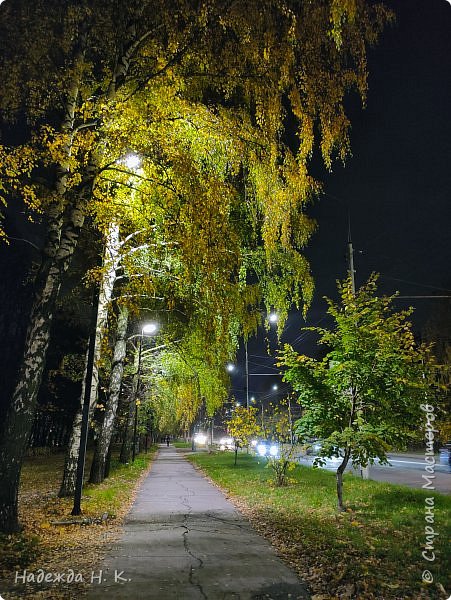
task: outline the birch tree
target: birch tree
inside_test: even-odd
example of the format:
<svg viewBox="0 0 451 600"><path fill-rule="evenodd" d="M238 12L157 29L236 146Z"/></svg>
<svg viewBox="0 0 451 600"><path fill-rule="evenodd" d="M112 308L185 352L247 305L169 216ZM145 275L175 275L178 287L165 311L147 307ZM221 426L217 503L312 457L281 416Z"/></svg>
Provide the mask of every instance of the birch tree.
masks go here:
<svg viewBox="0 0 451 600"><path fill-rule="evenodd" d="M260 143L249 139L246 163L249 190L254 194L258 226L270 262L275 250L296 257L295 249L309 240L302 208L318 187L308 174L307 163L313 151L316 125L323 157L329 168L334 155L344 159L349 147L349 123L343 109L343 97L352 88L366 95L366 45L375 42L388 14L382 7L362 1L282 2L262 7L260 2L208 1L199 5L185 0L132 2L98 0L94 3L38 0L31 11L24 0L2 6L0 27L1 63L0 107L3 120L27 119L26 141L13 147L0 147L1 193L5 200L18 194L34 210L40 211L45 233L22 362L4 426L0 456L2 477L6 484L0 494L0 530L18 530L17 497L21 465L31 426L44 365L55 303L87 214L96 208L99 177L116 157L111 155L105 134L139 93L152 93L156 82L175 83L179 95L222 110L233 106L234 128L243 140L248 140L242 125L251 122L260 135ZM207 241L214 232L219 240L222 212L206 194L193 207L186 206L185 230L200 232L197 252L213 250ZM298 129L299 149L293 154L281 141L286 97ZM189 211L201 211L207 225L202 232L198 224L190 230ZM237 178L240 171L231 171L231 178ZM158 155L158 140L153 147Z"/></svg>

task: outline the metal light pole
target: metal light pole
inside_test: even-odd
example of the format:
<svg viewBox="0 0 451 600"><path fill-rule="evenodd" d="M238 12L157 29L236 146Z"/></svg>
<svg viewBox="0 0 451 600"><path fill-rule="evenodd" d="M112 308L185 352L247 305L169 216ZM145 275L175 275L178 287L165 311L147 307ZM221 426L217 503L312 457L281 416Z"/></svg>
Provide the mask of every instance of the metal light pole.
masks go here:
<svg viewBox="0 0 451 600"><path fill-rule="evenodd" d="M137 429L138 421L139 399L140 380L141 372L141 359L142 355L143 335L141 330L141 335L139 339L139 348L138 365L137 372L136 395L133 400L135 403L134 426L133 438L132 453L132 462L134 462L136 455L136 445Z"/></svg>
<svg viewBox="0 0 451 600"><path fill-rule="evenodd" d="M246 407L248 411L249 409L249 372L248 351L248 341L246 340L244 346L245 344L245 365L246 387Z"/></svg>
<svg viewBox="0 0 451 600"><path fill-rule="evenodd" d="M351 285L352 293L354 296L356 292L355 281L354 256L354 251L351 236L351 227L349 222L348 239L348 269L349 275L351 279ZM363 479L369 479L369 467L368 465L364 467L360 466L360 474Z"/></svg>
<svg viewBox="0 0 451 600"><path fill-rule="evenodd" d="M91 390L95 356L96 336L96 329L100 291L97 285L93 295L93 301L91 329L91 333L88 344L87 361L86 374L84 386L84 392L80 444L76 477L73 508L71 514L76 517L81 514L81 501L84 475L86 454L86 450L89 426L89 416L91 400Z"/></svg>
<svg viewBox="0 0 451 600"><path fill-rule="evenodd" d="M288 395L288 407L289 421L290 441L290 442L292 446L294 442L293 429L292 417L291 404L291 397L292 396Z"/></svg>
<svg viewBox="0 0 451 600"><path fill-rule="evenodd" d="M136 455L137 425L138 426L139 397L141 374L142 346L143 348L143 338L145 334L150 335L155 334L158 328L157 323L149 323L142 327L139 339L139 350L137 371L136 392L135 398L131 400L135 402L134 429L133 435L132 458L132 462L134 462Z"/></svg>

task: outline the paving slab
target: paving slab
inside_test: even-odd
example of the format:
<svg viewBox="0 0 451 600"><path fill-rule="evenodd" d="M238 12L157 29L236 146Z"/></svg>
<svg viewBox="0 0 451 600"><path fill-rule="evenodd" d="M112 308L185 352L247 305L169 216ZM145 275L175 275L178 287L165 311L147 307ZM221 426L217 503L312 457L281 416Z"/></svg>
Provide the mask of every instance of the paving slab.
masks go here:
<svg viewBox="0 0 451 600"><path fill-rule="evenodd" d="M125 521L123 535L111 548L102 565L102 583L98 578L91 584L86 596L88 600L113 599L188 600L309 600L310 596L306 585L298 579L295 573L278 558L272 546L256 532L225 496L172 447L160 447L158 455Z"/></svg>

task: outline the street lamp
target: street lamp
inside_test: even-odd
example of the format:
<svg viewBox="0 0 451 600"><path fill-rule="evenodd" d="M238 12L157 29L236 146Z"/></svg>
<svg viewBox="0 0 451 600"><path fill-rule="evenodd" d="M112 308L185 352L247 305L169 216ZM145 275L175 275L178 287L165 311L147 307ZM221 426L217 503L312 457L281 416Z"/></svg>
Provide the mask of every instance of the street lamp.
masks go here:
<svg viewBox="0 0 451 600"><path fill-rule="evenodd" d="M142 328L142 335L153 335L158 329L158 324L153 322L145 324Z"/></svg>
<svg viewBox="0 0 451 600"><path fill-rule="evenodd" d="M227 371L230 373L234 372L235 368L235 365L232 363L228 363L226 367Z"/></svg>
<svg viewBox="0 0 451 600"><path fill-rule="evenodd" d="M139 339L139 348L136 384L134 388L134 396L131 401L135 403L134 428L133 436L132 457L132 461L134 462L136 454L136 445L137 431L138 419L139 399L136 397L139 396L140 381L141 375L141 365L143 341L144 336L153 336L158 330L158 324L154 322L150 322L143 325L141 329L141 333Z"/></svg>
<svg viewBox="0 0 451 600"><path fill-rule="evenodd" d="M250 376L249 370L248 347L248 341L246 338L244 343L245 355L245 375L246 387L245 385L246 391L246 408L248 409L250 408L249 387L249 374ZM278 314L274 312L270 312L268 316L268 320L270 324L275 324L278 320Z"/></svg>
<svg viewBox="0 0 451 600"><path fill-rule="evenodd" d="M135 172L141 167L142 161L141 157L137 154L133 152L131 152L125 156L122 162L131 171L135 171Z"/></svg>

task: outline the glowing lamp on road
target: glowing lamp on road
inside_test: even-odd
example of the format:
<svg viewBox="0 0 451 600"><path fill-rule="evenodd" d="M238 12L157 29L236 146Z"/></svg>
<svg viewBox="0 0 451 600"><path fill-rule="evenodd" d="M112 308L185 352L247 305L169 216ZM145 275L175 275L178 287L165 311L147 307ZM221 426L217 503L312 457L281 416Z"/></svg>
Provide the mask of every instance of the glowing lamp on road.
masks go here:
<svg viewBox="0 0 451 600"><path fill-rule="evenodd" d="M257 447L257 451L260 456L266 456L267 450L267 448L265 444L258 444Z"/></svg>
<svg viewBox="0 0 451 600"><path fill-rule="evenodd" d="M278 452L279 450L277 445L272 445L269 450L269 454L273 457L277 457L278 456Z"/></svg>
<svg viewBox="0 0 451 600"><path fill-rule="evenodd" d="M207 440L207 436L205 434L201 433L197 433L194 437L194 442L199 445L203 445L205 444Z"/></svg>

